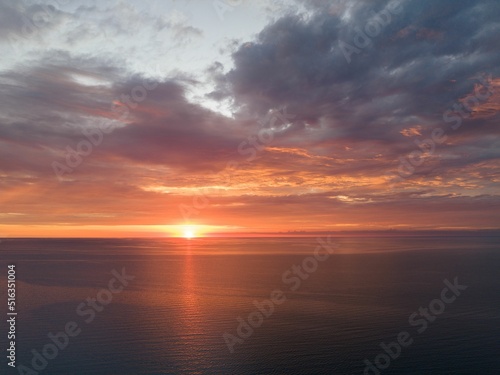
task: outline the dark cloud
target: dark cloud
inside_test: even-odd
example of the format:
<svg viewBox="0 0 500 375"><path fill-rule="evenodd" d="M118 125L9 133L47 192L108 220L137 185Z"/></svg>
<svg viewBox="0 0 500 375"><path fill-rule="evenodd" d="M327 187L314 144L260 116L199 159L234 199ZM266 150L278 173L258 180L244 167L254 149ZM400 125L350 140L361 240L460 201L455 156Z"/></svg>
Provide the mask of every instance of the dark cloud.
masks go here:
<svg viewBox="0 0 500 375"><path fill-rule="evenodd" d="M413 138L402 137L401 132L416 125L423 128L421 140L429 136L433 128L443 127L447 132L450 143L439 146L438 153L466 154L470 156L452 160L443 159L431 165L442 173L452 166L472 164L485 159L497 159L500 155L488 145L485 151L483 137L486 132L493 143L498 143L498 100L495 105L494 115L487 119L466 118L462 121L467 125L454 132L443 120L443 114L454 104L474 92L479 77L489 76L496 80L500 75L500 55L495 42L500 30L500 4L496 1L459 1L382 0L353 2L341 1L308 1L308 15L287 15L268 25L254 40L243 44L233 54L234 68L226 74L212 72L217 84L217 90L210 94L214 98L234 97L239 111L249 116L263 116L268 110L283 106L296 115L294 126L289 128L289 136L310 136L307 127L316 128L321 136L320 144L329 143L338 147L345 144L353 148L360 148L369 141L375 154L382 153L387 159L402 156L417 149ZM356 43L360 30L366 30L371 20L382 19L386 24L373 29L374 33L366 47ZM340 43L347 43L357 50L346 59ZM375 159L371 168L378 168Z"/></svg>
<svg viewBox="0 0 500 375"><path fill-rule="evenodd" d="M94 158L122 158L133 162L162 164L185 169L198 168L214 169L214 163L225 161L231 153L235 153L244 133L228 119L188 101L185 95L186 85L191 84L180 77L158 82L136 75L127 75L123 70L99 64L95 61L81 59L69 61L64 66L47 63L24 70L5 73L0 77L0 90L3 95L0 140L6 145L2 150L7 153L10 145L16 144L23 147L32 148L45 155L45 162L68 145L74 148L83 137L82 130L89 129L105 122L117 122L116 128L95 151ZM16 167L24 160L17 158Z"/></svg>
<svg viewBox="0 0 500 375"><path fill-rule="evenodd" d="M307 16L291 15L281 18L264 29L254 42L244 43L233 55L235 68L225 75L217 77L220 91L235 97L244 109L261 115L269 109L288 104L305 121L316 123L322 118L340 121L354 133L361 129L372 133L383 134L387 132L383 126L388 120L400 123L411 116L437 116L456 100L472 91L474 83L473 78L486 72L498 77L500 55L496 49L494 39L498 28L499 4L494 1L442 1L438 3L426 1L399 1L400 14L391 14L391 19L359 54L353 54L351 63L347 62L339 45L340 40L355 46L356 29L364 27L374 14L387 10L394 1L359 2L348 8L348 13L332 14L324 11L325 3L319 3L319 9ZM411 26L415 32L401 36L401 31Z"/></svg>

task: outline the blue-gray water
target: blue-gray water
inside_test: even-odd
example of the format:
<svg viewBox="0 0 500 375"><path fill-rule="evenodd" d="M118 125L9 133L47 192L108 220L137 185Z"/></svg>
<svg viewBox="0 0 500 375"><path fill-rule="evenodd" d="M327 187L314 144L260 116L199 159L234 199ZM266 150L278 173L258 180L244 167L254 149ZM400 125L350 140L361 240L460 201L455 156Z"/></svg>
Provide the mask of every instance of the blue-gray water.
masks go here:
<svg viewBox="0 0 500 375"><path fill-rule="evenodd" d="M412 238L336 238L339 247L308 276L294 292L282 279L282 274L312 255L317 245L316 238L195 239L45 240L7 239L0 242L1 268L1 303L4 317L6 312L6 264L16 264L17 288L17 363L31 367L32 349L40 351L50 341L47 334L62 331L67 322L75 321L82 332L68 343L40 374L55 375L229 374L233 375L288 374L363 374L365 359L374 360L382 351L379 343L395 341L400 331L408 331L413 341L381 374L500 374L500 239L492 237L416 237ZM223 338L224 332L237 335L238 317L246 318L257 310L252 301L268 299L274 289L280 289L286 297L252 334L234 346L235 352L231 354ZM440 297L444 279L455 280L468 287L435 318L421 334L409 323L409 315ZM89 324L75 310L89 297L95 297L113 278L111 270L121 270L135 277ZM2 319L0 337L2 352L6 353L7 319ZM16 370L8 367L2 353L0 374L18 374Z"/></svg>

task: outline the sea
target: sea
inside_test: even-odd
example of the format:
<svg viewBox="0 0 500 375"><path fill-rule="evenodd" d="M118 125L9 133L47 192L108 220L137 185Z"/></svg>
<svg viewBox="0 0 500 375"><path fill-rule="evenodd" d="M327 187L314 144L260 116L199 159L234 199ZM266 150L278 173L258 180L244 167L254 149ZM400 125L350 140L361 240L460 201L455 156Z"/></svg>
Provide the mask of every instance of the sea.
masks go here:
<svg viewBox="0 0 500 375"><path fill-rule="evenodd" d="M202 375L411 374L426 375L443 374L500 375L500 237L478 236L338 236L323 237L99 239L4 239L0 242L0 303L3 316L0 325L0 374L93 375ZM8 289L15 289L14 303L10 311ZM14 358L9 358L12 340L14 344Z"/></svg>

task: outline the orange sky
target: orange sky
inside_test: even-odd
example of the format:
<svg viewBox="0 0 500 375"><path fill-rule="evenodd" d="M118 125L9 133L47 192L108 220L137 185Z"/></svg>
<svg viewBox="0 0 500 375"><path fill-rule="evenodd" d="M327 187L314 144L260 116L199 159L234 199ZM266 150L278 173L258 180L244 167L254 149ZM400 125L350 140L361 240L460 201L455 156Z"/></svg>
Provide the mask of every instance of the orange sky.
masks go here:
<svg viewBox="0 0 500 375"><path fill-rule="evenodd" d="M9 56L11 64L0 62L0 237L180 236L191 225L199 236L214 233L270 233L294 231L496 229L500 224L499 167L500 52L485 35L491 21L486 10L484 22L457 28L436 20L422 9L416 18L384 28L371 44L348 57L338 46L340 41L356 44L350 31L367 13L363 2L349 8L324 9L311 1L308 17L276 11L274 20L259 16L255 23L242 19L239 39L230 43L225 37L234 25L178 18L166 33L160 48L142 34L109 30L105 19L99 26L115 37L121 48L110 48L111 40L83 40L73 36L81 32L81 26L98 19L74 12L71 25L62 21L39 33L54 50L41 50L38 42L27 40ZM127 12L137 12L137 17L115 18L122 28L154 33L155 13L141 19L145 13L131 5ZM164 64L152 74L144 66L148 59ZM73 35L71 44L65 35Z"/></svg>

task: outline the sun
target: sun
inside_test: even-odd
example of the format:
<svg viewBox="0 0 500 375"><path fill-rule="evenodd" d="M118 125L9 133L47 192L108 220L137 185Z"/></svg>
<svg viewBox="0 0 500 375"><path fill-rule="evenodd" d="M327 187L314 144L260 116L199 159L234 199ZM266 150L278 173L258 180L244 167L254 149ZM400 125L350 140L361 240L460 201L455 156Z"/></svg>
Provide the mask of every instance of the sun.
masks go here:
<svg viewBox="0 0 500 375"><path fill-rule="evenodd" d="M170 225L166 225L162 227L164 232L170 237L185 238L185 239L200 238L204 238L208 234L215 232L221 228L226 228L222 227L201 224L191 223L188 222L183 224Z"/></svg>
<svg viewBox="0 0 500 375"><path fill-rule="evenodd" d="M195 232L193 228L191 227L186 227L184 228L183 229L183 237L187 239L190 239L195 237Z"/></svg>

